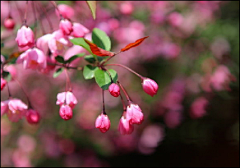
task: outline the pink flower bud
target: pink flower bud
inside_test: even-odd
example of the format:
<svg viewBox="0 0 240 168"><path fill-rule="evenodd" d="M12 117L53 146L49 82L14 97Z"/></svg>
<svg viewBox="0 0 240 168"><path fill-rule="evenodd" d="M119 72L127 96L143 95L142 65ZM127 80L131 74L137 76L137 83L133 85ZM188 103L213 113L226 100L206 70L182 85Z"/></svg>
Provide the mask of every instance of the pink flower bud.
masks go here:
<svg viewBox="0 0 240 168"><path fill-rule="evenodd" d="M4 21L4 25L6 29L11 30L14 28L15 24L14 20L10 17L8 19L7 17Z"/></svg>
<svg viewBox="0 0 240 168"><path fill-rule="evenodd" d="M31 109L27 111L26 116L26 120L27 118L28 123L33 124L37 124L40 120L40 116L38 112L32 109Z"/></svg>
<svg viewBox="0 0 240 168"><path fill-rule="evenodd" d="M34 44L34 34L30 27L27 27L24 25L18 30L16 39L15 39L18 44L19 47L32 47Z"/></svg>
<svg viewBox="0 0 240 168"><path fill-rule="evenodd" d="M106 114L102 114L98 116L95 122L95 127L98 128L99 128L99 130L103 133L104 133L109 130L111 123L110 125L110 121L107 115Z"/></svg>
<svg viewBox="0 0 240 168"><path fill-rule="evenodd" d="M59 13L60 12L64 18L72 18L74 14L74 9L71 7L65 4L59 4L58 7L59 12L57 11L56 9L56 14L59 15Z"/></svg>
<svg viewBox="0 0 240 168"><path fill-rule="evenodd" d="M44 55L43 51L42 51L37 48L33 48L29 49L20 55L17 60L17 63L22 63L23 61L23 67L26 69L39 69L37 70L45 69L47 65L47 63L46 58L48 58Z"/></svg>
<svg viewBox="0 0 240 168"><path fill-rule="evenodd" d="M114 83L112 83L109 87L109 91L112 96L117 97L120 95L120 89L118 85Z"/></svg>
<svg viewBox="0 0 240 168"><path fill-rule="evenodd" d="M73 23L73 30L72 35L75 37L84 37L88 32L89 34L89 31L86 27L79 23Z"/></svg>
<svg viewBox="0 0 240 168"><path fill-rule="evenodd" d="M61 20L59 26L59 27L65 35L70 35L73 30L73 24L71 23L72 22L67 19L63 19L65 20Z"/></svg>
<svg viewBox="0 0 240 168"><path fill-rule="evenodd" d="M144 78L142 84L143 90L148 94L153 97L157 92L158 90L158 84L153 80L148 78Z"/></svg>
<svg viewBox="0 0 240 168"><path fill-rule="evenodd" d="M68 91L66 92L58 93L57 96L57 100L56 104L58 105L62 105L64 104L68 105L72 108L75 108L73 107L77 104L77 100L76 98L73 94L72 92Z"/></svg>
<svg viewBox="0 0 240 168"><path fill-rule="evenodd" d="M1 90L3 90L3 89L7 83L7 81L3 78L1 76Z"/></svg>
<svg viewBox="0 0 240 168"><path fill-rule="evenodd" d="M123 2L125 3L121 3L120 8L120 12L124 14L131 14L133 11L133 7L132 3L128 2Z"/></svg>
<svg viewBox="0 0 240 168"><path fill-rule="evenodd" d="M133 132L134 128L134 126L130 123L128 119L126 119L123 115L120 120L118 129L122 135L129 134L131 134Z"/></svg>
<svg viewBox="0 0 240 168"><path fill-rule="evenodd" d="M25 116L26 112L27 107L28 109L27 105L20 100L18 99L10 99L8 103L8 111L7 113L9 120L13 121L11 122L16 122L20 119Z"/></svg>
<svg viewBox="0 0 240 168"><path fill-rule="evenodd" d="M127 121L128 119L130 123L133 124L141 124L144 119L144 116L141 109L140 108L137 104L131 104L127 106L126 115Z"/></svg>
<svg viewBox="0 0 240 168"><path fill-rule="evenodd" d="M72 108L68 105L61 105L59 112L59 116L60 115L62 119L67 120L71 119L73 115Z"/></svg>

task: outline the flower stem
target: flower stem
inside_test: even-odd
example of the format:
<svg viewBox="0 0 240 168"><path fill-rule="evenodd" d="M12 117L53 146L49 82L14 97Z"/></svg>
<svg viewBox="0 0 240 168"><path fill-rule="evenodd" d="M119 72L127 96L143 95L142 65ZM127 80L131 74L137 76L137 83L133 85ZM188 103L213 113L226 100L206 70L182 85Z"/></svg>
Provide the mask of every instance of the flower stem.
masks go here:
<svg viewBox="0 0 240 168"><path fill-rule="evenodd" d="M104 90L102 88L102 95L103 107L102 114L105 114L106 116L105 108L104 95Z"/></svg>
<svg viewBox="0 0 240 168"><path fill-rule="evenodd" d="M71 92L72 91L71 84L70 80L69 75L67 72L67 71L66 67L64 70L66 75L66 92L69 91Z"/></svg>
<svg viewBox="0 0 240 168"><path fill-rule="evenodd" d="M26 4L24 16L23 25L26 25L27 23L27 18L28 4L28 0L26 2Z"/></svg>
<svg viewBox="0 0 240 168"><path fill-rule="evenodd" d="M123 86L121 85L119 81L117 81L118 84L124 93L124 94L126 97L128 102L131 102L131 98L130 97L127 93Z"/></svg>

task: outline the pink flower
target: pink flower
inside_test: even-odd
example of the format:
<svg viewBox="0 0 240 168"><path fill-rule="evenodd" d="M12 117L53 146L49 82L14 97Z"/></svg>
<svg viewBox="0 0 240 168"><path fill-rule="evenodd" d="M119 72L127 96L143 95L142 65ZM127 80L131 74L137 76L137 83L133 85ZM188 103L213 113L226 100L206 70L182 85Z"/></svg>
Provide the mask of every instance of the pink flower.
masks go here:
<svg viewBox="0 0 240 168"><path fill-rule="evenodd" d="M45 55L48 55L49 48L48 44L49 42L52 38L52 34L46 34L37 39L36 45L37 47L38 48L43 51Z"/></svg>
<svg viewBox="0 0 240 168"><path fill-rule="evenodd" d="M16 39L15 39L18 44L19 47L32 47L34 44L34 34L30 27L28 27L24 25L18 30Z"/></svg>
<svg viewBox="0 0 240 168"><path fill-rule="evenodd" d="M3 90L3 89L7 83L7 81L3 78L1 76L1 90Z"/></svg>
<svg viewBox="0 0 240 168"><path fill-rule="evenodd" d="M122 116L119 123L118 129L122 135L129 134L131 134L133 132L134 128L134 126L130 123L128 119L127 119L123 116Z"/></svg>
<svg viewBox="0 0 240 168"><path fill-rule="evenodd" d="M63 104L63 106L62 104L59 111L59 115L60 115L62 119L67 120L71 119L73 115L72 108L68 105Z"/></svg>
<svg viewBox="0 0 240 168"><path fill-rule="evenodd" d="M3 110L2 114L7 113L8 118L13 122L16 122L24 116L25 116L26 112L27 107L28 109L27 105L20 100L18 99L9 99L11 100L7 100L3 102L1 102L1 111Z"/></svg>
<svg viewBox="0 0 240 168"><path fill-rule="evenodd" d="M127 106L126 115L127 121L128 119L130 123L133 124L141 124L144 119L144 116L141 109L140 108L137 104L132 104L131 102L131 104Z"/></svg>
<svg viewBox="0 0 240 168"><path fill-rule="evenodd" d="M4 25L6 29L11 30L14 28L15 24L14 20L10 17L8 19L7 17L4 21Z"/></svg>
<svg viewBox="0 0 240 168"><path fill-rule="evenodd" d="M58 9L64 18L72 18L74 14L74 12L73 8L65 4L59 4L58 7ZM59 15L58 11L56 9L56 14Z"/></svg>
<svg viewBox="0 0 240 168"><path fill-rule="evenodd" d="M57 96L57 100L56 104L61 106L61 105L65 104L70 106L71 108L75 108L73 107L77 104L77 100L76 98L73 94L72 92L68 91L66 92L58 93Z"/></svg>
<svg viewBox="0 0 240 168"><path fill-rule="evenodd" d="M184 19L182 15L176 12L171 13L168 17L168 19L169 23L173 26L180 26L182 24L183 20Z"/></svg>
<svg viewBox="0 0 240 168"><path fill-rule="evenodd" d="M30 110L27 110L26 114L26 118L28 122L28 123L33 124L37 124L40 120L40 116L38 112L32 109L28 109Z"/></svg>
<svg viewBox="0 0 240 168"><path fill-rule="evenodd" d="M73 23L73 30L72 35L75 37L84 37L88 32L89 34L89 31L86 27L79 23Z"/></svg>
<svg viewBox="0 0 240 168"><path fill-rule="evenodd" d="M144 78L142 84L143 90L148 94L153 97L157 92L158 90L158 84L153 80L148 78Z"/></svg>
<svg viewBox="0 0 240 168"><path fill-rule="evenodd" d="M118 85L114 83L112 83L109 87L109 91L112 96L117 97L120 95L120 89Z"/></svg>
<svg viewBox="0 0 240 168"><path fill-rule="evenodd" d="M190 110L190 114L191 118L196 119L202 117L206 114L206 107L208 104L209 103L207 99L203 97L200 97L195 100L194 101L191 106Z"/></svg>
<svg viewBox="0 0 240 168"><path fill-rule="evenodd" d="M133 11L133 7L132 3L128 2L125 2L120 4L120 9L121 13L126 14L131 14Z"/></svg>
<svg viewBox="0 0 240 168"><path fill-rule="evenodd" d="M45 69L47 65L46 58L46 57L43 52L44 51L42 51L37 48L31 48L33 49L28 49L28 50L21 54L17 60L17 63L22 63L23 61L23 67L26 69L39 69L37 70Z"/></svg>
<svg viewBox="0 0 240 168"><path fill-rule="evenodd" d="M102 114L98 116L95 122L95 127L98 128L99 128L99 130L103 133L104 133L109 130L111 124L109 119L107 115L106 114Z"/></svg>
<svg viewBox="0 0 240 168"><path fill-rule="evenodd" d="M59 28L63 31L64 35L70 35L72 33L73 29L73 24L71 23L72 22L67 19L63 19L65 20L61 20L59 26Z"/></svg>

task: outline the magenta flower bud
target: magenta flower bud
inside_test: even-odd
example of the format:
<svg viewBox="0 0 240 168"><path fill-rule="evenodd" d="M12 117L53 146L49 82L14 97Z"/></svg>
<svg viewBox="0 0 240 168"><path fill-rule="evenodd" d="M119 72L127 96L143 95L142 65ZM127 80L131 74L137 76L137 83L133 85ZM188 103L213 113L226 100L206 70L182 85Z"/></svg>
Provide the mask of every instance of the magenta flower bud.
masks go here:
<svg viewBox="0 0 240 168"><path fill-rule="evenodd" d="M13 19L10 17L6 18L4 21L4 25L6 29L11 30L15 27L15 23Z"/></svg>
<svg viewBox="0 0 240 168"><path fill-rule="evenodd" d="M24 25L18 30L16 39L15 40L18 44L18 46L22 48L23 47L32 47L34 44L34 34L30 27L28 27Z"/></svg>
<svg viewBox="0 0 240 168"><path fill-rule="evenodd" d="M3 90L3 89L7 83L7 81L3 78L1 76L1 90Z"/></svg>
<svg viewBox="0 0 240 168"><path fill-rule="evenodd" d="M67 19L63 19L65 20L61 20L59 26L60 30L61 29L65 36L66 35L70 35L72 33L73 29L73 24L71 23L72 22Z"/></svg>
<svg viewBox="0 0 240 168"><path fill-rule="evenodd" d="M71 108L75 108L73 107L77 104L77 100L76 98L73 94L72 92L68 91L66 92L58 93L57 96L57 100L56 104L61 106L61 105L65 104L70 106Z"/></svg>
<svg viewBox="0 0 240 168"><path fill-rule="evenodd" d="M56 13L60 18L59 13L60 12L63 17L66 18L72 18L74 15L74 9L68 5L64 4L59 4L58 6L58 10L56 10Z"/></svg>
<svg viewBox="0 0 240 168"><path fill-rule="evenodd" d="M38 112L32 109L29 109L26 114L26 118L28 122L28 123L32 124L36 124L39 123L40 119L40 116Z"/></svg>
<svg viewBox="0 0 240 168"><path fill-rule="evenodd" d="M122 116L119 123L118 129L122 135L129 134L131 134L133 132L134 128L134 126L130 123L128 119L127 119L123 116Z"/></svg>
<svg viewBox="0 0 240 168"><path fill-rule="evenodd" d="M73 30L72 35L75 37L84 37L88 32L89 34L89 31L86 27L79 23L73 23Z"/></svg>
<svg viewBox="0 0 240 168"><path fill-rule="evenodd" d="M61 105L59 112L59 116L60 115L62 119L67 120L71 119L73 115L72 108L68 105Z"/></svg>
<svg viewBox="0 0 240 168"><path fill-rule="evenodd" d="M17 60L17 63L22 63L23 61L23 67L26 69L39 69L37 70L45 69L47 66L47 58L43 52L44 51L37 49L39 48L33 48L29 49L20 55Z"/></svg>
<svg viewBox="0 0 240 168"><path fill-rule="evenodd" d="M99 130L103 133L104 133L109 130L111 124L109 119L107 115L106 114L102 114L98 116L95 122L95 127L98 128L99 128Z"/></svg>
<svg viewBox="0 0 240 168"><path fill-rule="evenodd" d="M111 95L115 97L118 97L120 94L120 89L118 85L114 83L112 83L109 87L109 89L108 89Z"/></svg>
<svg viewBox="0 0 240 168"><path fill-rule="evenodd" d="M144 119L144 116L141 109L140 108L137 104L131 104L127 106L126 115L127 120L129 120L130 124L141 124Z"/></svg>
<svg viewBox="0 0 240 168"><path fill-rule="evenodd" d="M158 84L153 80L148 78L144 78L142 84L143 90L148 94L153 97L157 92L158 90Z"/></svg>

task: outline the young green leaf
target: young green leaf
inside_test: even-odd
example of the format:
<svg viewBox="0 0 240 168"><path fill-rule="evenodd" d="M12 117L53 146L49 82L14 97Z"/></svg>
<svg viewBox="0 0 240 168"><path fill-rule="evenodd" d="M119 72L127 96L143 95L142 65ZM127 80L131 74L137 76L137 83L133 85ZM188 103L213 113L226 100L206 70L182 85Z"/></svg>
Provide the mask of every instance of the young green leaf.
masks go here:
<svg viewBox="0 0 240 168"><path fill-rule="evenodd" d="M111 83L111 79L109 75L106 71L100 70L102 69L97 68L95 71L95 80L96 82L99 86L100 87L105 90L107 90L109 86ZM111 69L107 71L111 74L111 75L115 82L117 79L117 75L116 71L115 71Z"/></svg>
<svg viewBox="0 0 240 168"><path fill-rule="evenodd" d="M58 77L62 72L63 72L64 68L59 68L54 72L53 77L54 78Z"/></svg>
<svg viewBox="0 0 240 168"><path fill-rule="evenodd" d="M90 47L85 41L84 38L73 38L75 39L70 39L70 40L74 45L78 45L83 47L84 48L90 53L92 54Z"/></svg>
<svg viewBox="0 0 240 168"><path fill-rule="evenodd" d="M91 11L93 18L94 19L96 19L96 3L98 2L94 1L86 1Z"/></svg>
<svg viewBox="0 0 240 168"><path fill-rule="evenodd" d="M97 45L99 47L105 50L110 51L111 47L111 43L110 39L107 34L103 31L97 28L94 28L92 32L92 39L93 43Z"/></svg>
<svg viewBox="0 0 240 168"><path fill-rule="evenodd" d="M55 61L58 61L60 63L65 63L65 61L63 57L62 56L58 56L54 58L57 60Z"/></svg>
<svg viewBox="0 0 240 168"><path fill-rule="evenodd" d="M83 58L90 63L94 63L96 60L93 55L87 55ZM101 56L100 58L102 58Z"/></svg>
<svg viewBox="0 0 240 168"><path fill-rule="evenodd" d="M83 74L84 77L87 81L87 79L91 79L94 78L94 73L97 68L98 67L95 67L91 65L86 65L85 67L84 65Z"/></svg>

